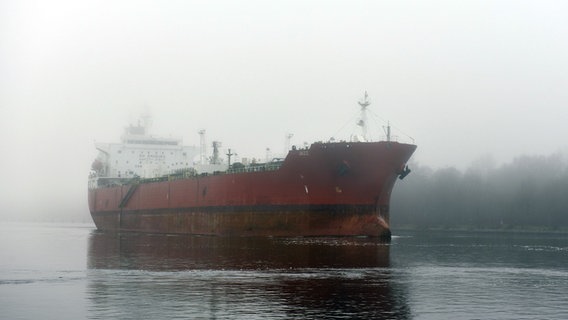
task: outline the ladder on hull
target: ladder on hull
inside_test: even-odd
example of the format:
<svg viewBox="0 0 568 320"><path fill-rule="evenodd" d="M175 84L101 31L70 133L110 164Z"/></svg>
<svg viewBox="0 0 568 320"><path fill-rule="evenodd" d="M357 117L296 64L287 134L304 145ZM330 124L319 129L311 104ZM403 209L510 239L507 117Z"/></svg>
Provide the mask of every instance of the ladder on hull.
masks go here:
<svg viewBox="0 0 568 320"><path fill-rule="evenodd" d="M119 205L119 208L124 208L128 203L130 199L138 187L140 185L137 183L131 185L128 191L124 196L121 201Z"/></svg>

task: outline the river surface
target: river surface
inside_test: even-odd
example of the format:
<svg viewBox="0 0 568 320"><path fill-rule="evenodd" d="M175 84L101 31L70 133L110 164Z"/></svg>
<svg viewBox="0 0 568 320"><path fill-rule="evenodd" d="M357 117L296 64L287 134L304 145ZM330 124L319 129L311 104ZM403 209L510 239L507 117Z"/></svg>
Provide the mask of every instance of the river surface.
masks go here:
<svg viewBox="0 0 568 320"><path fill-rule="evenodd" d="M128 233L110 234L97 232L91 225L33 224L0 223L0 319L318 319L568 319L568 236L519 233L432 232L397 232L389 245L365 238L238 238L150 235Z"/></svg>

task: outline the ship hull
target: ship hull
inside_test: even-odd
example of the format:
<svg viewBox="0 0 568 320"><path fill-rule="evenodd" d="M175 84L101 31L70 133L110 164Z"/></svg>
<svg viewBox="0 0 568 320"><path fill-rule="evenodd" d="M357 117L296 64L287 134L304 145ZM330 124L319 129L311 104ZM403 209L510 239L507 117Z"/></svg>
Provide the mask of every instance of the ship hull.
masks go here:
<svg viewBox="0 0 568 320"><path fill-rule="evenodd" d="M389 238L390 196L396 180L416 146L391 142L370 143L341 143L315 144L304 150L291 150L279 170L269 171L229 173L191 177L181 179L93 189L89 189L89 205L92 217L98 229L103 230L182 234L192 234L228 236L367 236Z"/></svg>

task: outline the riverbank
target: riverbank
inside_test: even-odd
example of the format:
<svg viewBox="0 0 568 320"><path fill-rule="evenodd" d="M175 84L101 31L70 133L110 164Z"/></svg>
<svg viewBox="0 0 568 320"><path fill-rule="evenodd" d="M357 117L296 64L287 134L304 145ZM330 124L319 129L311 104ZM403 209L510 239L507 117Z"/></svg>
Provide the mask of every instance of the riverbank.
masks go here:
<svg viewBox="0 0 568 320"><path fill-rule="evenodd" d="M391 226L394 235L398 231L440 231L463 232L476 232L499 233L530 233L553 234L563 234L568 235L568 228L563 227L555 228L540 226L526 227L528 226L505 226L498 228L490 228L470 226L427 226L405 225L400 225L396 226Z"/></svg>

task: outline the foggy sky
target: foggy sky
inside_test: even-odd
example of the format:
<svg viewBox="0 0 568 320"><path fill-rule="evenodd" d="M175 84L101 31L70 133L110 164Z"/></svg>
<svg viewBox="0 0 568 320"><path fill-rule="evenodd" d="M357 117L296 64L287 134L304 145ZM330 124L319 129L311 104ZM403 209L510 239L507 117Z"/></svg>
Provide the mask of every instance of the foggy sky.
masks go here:
<svg viewBox="0 0 568 320"><path fill-rule="evenodd" d="M0 219L16 215L44 216L74 213L86 216L86 181L91 163L96 154L93 142L118 142L124 128L144 111L153 115L153 134L183 137L185 144L199 145L198 130L206 128L209 140L219 140L242 156L262 157L267 146L276 152L283 150L285 133L293 133L292 145L328 139L357 114L357 102L367 90L372 101L371 111L414 139L419 148L412 160L433 167L455 166L462 169L480 157L492 157L498 165L522 154L546 154L567 150L568 89L568 1L130 1L5 1L0 1L0 151Z"/></svg>

